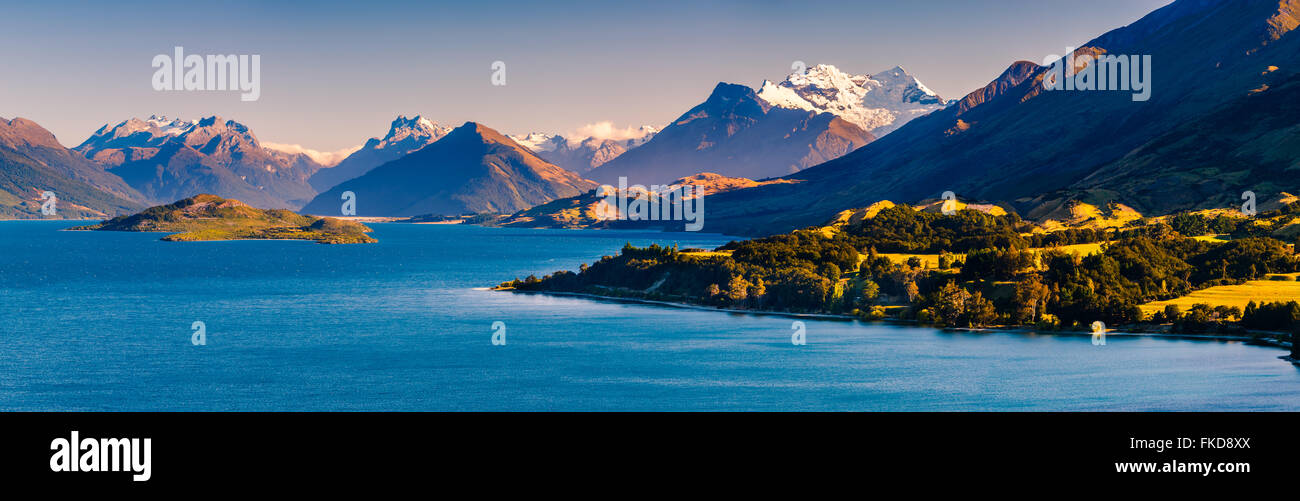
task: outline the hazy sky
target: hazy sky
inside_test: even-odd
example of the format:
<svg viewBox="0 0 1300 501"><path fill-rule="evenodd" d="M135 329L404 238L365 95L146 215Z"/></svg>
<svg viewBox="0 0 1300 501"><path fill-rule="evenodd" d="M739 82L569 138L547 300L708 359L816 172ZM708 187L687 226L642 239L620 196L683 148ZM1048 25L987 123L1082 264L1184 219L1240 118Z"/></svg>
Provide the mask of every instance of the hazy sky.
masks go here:
<svg viewBox="0 0 1300 501"><path fill-rule="evenodd" d="M421 115L451 126L473 120L507 133L568 132L606 120L617 126L664 125L704 99L719 80L757 87L764 79L781 80L795 61L832 64L852 73L873 73L901 64L944 98L959 97L987 83L1016 59L1036 61L1133 21L1170 0L1094 0L1083 2L1046 0L808 1L709 2L697 0L616 2L513 1L413 2L102 2L88 4L42 1L0 6L0 118L31 118L51 130L67 146L76 146L103 124L156 114L189 119L216 114L248 125L263 141L298 144L325 152L345 148L384 134L395 115ZM188 54L261 54L261 100L243 103L235 92L157 92L151 88L152 58L180 44ZM507 86L491 86L492 61L505 61Z"/></svg>

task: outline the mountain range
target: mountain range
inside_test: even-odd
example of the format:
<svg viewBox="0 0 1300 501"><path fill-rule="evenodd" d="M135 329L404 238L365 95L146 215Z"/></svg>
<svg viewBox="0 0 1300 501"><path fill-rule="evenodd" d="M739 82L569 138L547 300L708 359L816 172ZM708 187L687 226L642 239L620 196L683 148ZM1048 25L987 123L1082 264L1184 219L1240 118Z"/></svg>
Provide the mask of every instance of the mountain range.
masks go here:
<svg viewBox="0 0 1300 501"><path fill-rule="evenodd" d="M856 125L833 114L775 106L759 97L753 89L743 85L719 83L704 102L687 111L647 142L586 173L589 178L605 184L616 185L620 177L626 177L630 184L668 183L672 180L703 172L713 172L724 176L756 179L786 175L843 155L874 140L874 136Z"/></svg>
<svg viewBox="0 0 1300 501"><path fill-rule="evenodd" d="M630 138L618 139L592 136L584 137L566 137L558 134L532 133L521 136L508 136L513 140L529 149L545 160L554 164L579 173L585 173L610 161L631 149L643 145L657 134L658 129L651 126L641 126Z"/></svg>
<svg viewBox="0 0 1300 501"><path fill-rule="evenodd" d="M308 180L317 192L326 191L342 182L358 177L368 172L373 168L411 153L441 138L451 131L450 127L444 126L418 115L409 119L404 116L397 117L391 124L388 133L382 138L371 138L359 149L334 166L320 170Z"/></svg>
<svg viewBox="0 0 1300 501"><path fill-rule="evenodd" d="M887 200L915 203L951 190L962 199L990 202L1034 218L1080 202L1101 208L1121 203L1142 214L1237 206L1244 191L1254 191L1263 202L1300 189L1300 37L1300 0L1178 0L1130 24L1080 45L1073 56L1139 56L1153 61L1150 100L1134 100L1134 92L1049 90L1042 83L1055 70L1029 61L1013 62L989 84L957 100L946 101L900 67L869 75L853 75L823 64L757 88L720 82L705 100L660 130L648 127L619 139L538 134L510 137L471 122L453 131L421 117L398 117L383 138L373 138L333 168L321 165L311 155L264 146L244 124L215 117L186 121L154 116L104 126L71 151L35 122L19 118L0 121L0 211L4 217L39 217L39 193L56 190L67 217L102 217L204 193L236 198L260 208L301 207L323 214L337 214L342 190L359 194L358 214L387 216L515 211L587 192L598 183L664 184L704 172L745 179L780 179L709 194L708 232L761 236L821 224L843 211Z"/></svg>
<svg viewBox="0 0 1300 501"><path fill-rule="evenodd" d="M143 208L142 195L117 177L104 171L101 167L62 146L54 135L34 122L21 118L9 120L0 118L0 217L25 219L50 217L83 218L109 217L131 212ZM41 213L42 194L47 191L55 192L55 215L47 216Z"/></svg>
<svg viewBox="0 0 1300 501"><path fill-rule="evenodd" d="M890 134L847 155L787 177L794 183L768 185L714 195L709 200L709 231L748 235L769 234L819 224L846 208L866 206L877 200L921 200L949 190L964 198L1006 202L1023 214L1074 199L1100 206L1119 201L1147 214L1165 214L1176 210L1240 206L1243 191L1255 191L1261 201L1295 189L1300 180L1300 115L1295 108L1300 91L1300 36L1295 36L1300 0L1178 0L1125 27L1107 33L1081 46L1075 54L1150 55L1153 62L1150 100L1134 101L1132 92L1046 90L1041 82L1050 69L1028 61L1015 62L998 78L949 107L915 119Z"/></svg>
<svg viewBox="0 0 1300 501"><path fill-rule="evenodd" d="M653 125L619 131L606 122L585 127L582 132L567 135L538 133L506 137L511 144L524 148L544 164L565 170L568 174L551 176L560 183L535 192L493 196L483 203L449 203L438 211L459 211L477 207L492 211L516 210L552 200L537 193L567 193L562 186L581 186L588 181L571 178L577 172L616 184L618 175L653 184L709 171L743 178L764 178L787 174L843 155L875 139L865 128L884 132L919 114L942 107L942 100L900 67L868 77L848 75L829 65L820 65L777 84L766 81L759 92L743 86L720 83L706 101L685 113L662 133ZM111 216L143 206L166 203L203 193L239 199L255 207L299 209L322 193L438 142L452 130L422 116L395 118L385 136L371 138L359 147L326 154L294 145L262 143L246 125L214 116L191 121L154 115L104 125L74 149L65 148L32 121L5 123L9 146L6 156L8 214L30 214L43 186L60 186L69 208L75 198L86 201L85 209L64 214L77 217ZM473 193L508 193L520 186L549 184L488 177L481 182L500 182L500 186L463 185ZM465 202L470 195L429 189Z"/></svg>
<svg viewBox="0 0 1300 501"><path fill-rule="evenodd" d="M375 168L360 177L346 181L319 195L302 209L305 213L321 215L339 215L344 191L356 194L356 216L374 216L456 215L483 212L514 212L559 198L574 196L596 187L595 183L584 179L577 174L547 162L528 149L494 130L473 122L467 122L424 148Z"/></svg>
<svg viewBox="0 0 1300 501"><path fill-rule="evenodd" d="M210 193L237 198L258 207L269 208L298 208L315 194L307 179L322 167L304 153L292 154L263 147L247 126L215 116L192 121L170 120L164 117L152 116L146 120L133 118L114 125L105 125L73 150L101 165L143 195L146 201L154 203L170 202L200 193Z"/></svg>
<svg viewBox="0 0 1300 501"><path fill-rule="evenodd" d="M704 103L690 110L664 129L670 133L654 143L660 131L645 125L630 139L618 140L589 137L581 139L538 133L511 137L546 160L604 182L615 183L619 175L656 182L701 172L698 168L711 168L724 174L757 178L784 175L836 157L894 130L913 119L950 105L900 66L872 75L850 75L831 65L819 64L776 83L765 81L752 95L743 86L721 83ZM649 149L608 166L623 154L651 142ZM858 128L849 127L834 116ZM791 109L808 113L790 113Z"/></svg>
<svg viewBox="0 0 1300 501"><path fill-rule="evenodd" d="M757 93L758 97L774 106L833 114L869 132L876 137L884 136L913 119L944 108L949 104L900 66L872 75L853 75L845 73L832 65L818 64L802 72L789 75L784 81L777 83L764 81Z"/></svg>

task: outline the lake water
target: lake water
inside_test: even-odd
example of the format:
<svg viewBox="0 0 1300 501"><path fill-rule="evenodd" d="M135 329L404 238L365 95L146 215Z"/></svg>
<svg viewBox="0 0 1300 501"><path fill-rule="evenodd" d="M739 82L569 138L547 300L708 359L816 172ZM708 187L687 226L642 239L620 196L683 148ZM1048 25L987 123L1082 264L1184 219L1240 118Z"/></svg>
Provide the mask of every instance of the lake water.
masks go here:
<svg viewBox="0 0 1300 501"><path fill-rule="evenodd" d="M374 224L377 245L334 245L278 241L161 243L159 234L57 231L77 222L0 222L0 410L1099 410L1300 410L1300 370L1276 358L1284 351L1240 343L1110 336L1105 346L1093 346L1089 336L951 332L936 329L840 321L806 320L807 345L791 345L791 319L481 290L505 280L564 269L616 252L626 241L712 248L728 240L721 236L630 232L496 229L469 226ZM193 346L191 326L198 320L206 325L207 346ZM492 345L493 322L505 323L506 346Z"/></svg>

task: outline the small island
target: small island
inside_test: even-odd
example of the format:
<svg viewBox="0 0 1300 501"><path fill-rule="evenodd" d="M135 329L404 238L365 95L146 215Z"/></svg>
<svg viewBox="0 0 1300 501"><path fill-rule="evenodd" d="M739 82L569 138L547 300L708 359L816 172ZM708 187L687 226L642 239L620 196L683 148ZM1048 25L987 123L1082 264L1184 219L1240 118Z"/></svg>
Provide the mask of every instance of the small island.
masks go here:
<svg viewBox="0 0 1300 501"><path fill-rule="evenodd" d="M332 218L321 218L303 215L280 209L265 210L252 207L241 201L208 194L200 194L171 204L152 207L131 216L122 216L94 225L73 227L68 230L92 231L171 232L162 241L284 240L307 240L325 244L373 243L378 241L367 235L372 229L360 223Z"/></svg>

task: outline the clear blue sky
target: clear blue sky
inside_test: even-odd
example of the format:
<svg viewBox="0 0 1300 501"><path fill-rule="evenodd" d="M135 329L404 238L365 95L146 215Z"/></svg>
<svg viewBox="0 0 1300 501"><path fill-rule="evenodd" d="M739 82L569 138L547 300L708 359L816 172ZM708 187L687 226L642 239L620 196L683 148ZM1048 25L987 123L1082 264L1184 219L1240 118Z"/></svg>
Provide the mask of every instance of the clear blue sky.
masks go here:
<svg viewBox="0 0 1300 501"><path fill-rule="evenodd" d="M507 133L571 131L590 123L610 121L619 127L646 124L662 126L705 98L719 80L756 86L764 79L783 79L793 61L833 64L853 73L870 73L901 64L945 98L959 97L987 83L1016 59L1036 61L1135 20L1170 0L1094 0L1082 2L1048 0L820 1L695 1L639 2L100 2L96 3L24 2L0 7L0 117L27 117L47 127L67 146L77 145L102 124L155 114L193 118L216 114L245 123L264 141L297 144L324 151L348 147L385 132L393 116L419 114L452 126L472 119ZM258 102L241 102L236 93L156 92L150 86L152 56L169 53L177 44L196 54L261 54L262 94ZM507 86L490 85L491 64L498 59L507 63Z"/></svg>

